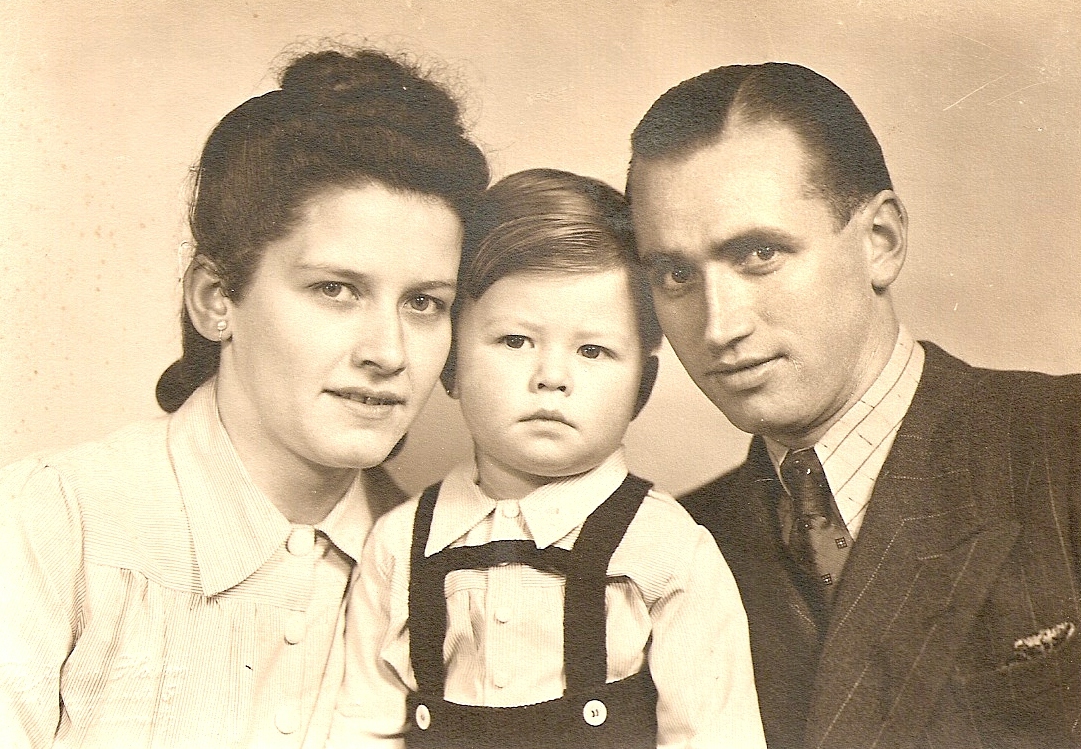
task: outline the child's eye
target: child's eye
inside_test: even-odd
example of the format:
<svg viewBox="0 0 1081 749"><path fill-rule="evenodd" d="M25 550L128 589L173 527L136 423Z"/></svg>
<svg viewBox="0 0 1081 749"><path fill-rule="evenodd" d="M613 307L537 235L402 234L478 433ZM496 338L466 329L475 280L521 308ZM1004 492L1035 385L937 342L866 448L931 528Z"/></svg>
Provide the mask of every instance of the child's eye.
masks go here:
<svg viewBox="0 0 1081 749"><path fill-rule="evenodd" d="M529 340L525 335L510 334L501 337L499 340L509 348L514 349L522 349Z"/></svg>
<svg viewBox="0 0 1081 749"><path fill-rule="evenodd" d="M416 312L431 315L437 314L441 312L446 308L446 304L441 300L425 294L418 294L409 297L406 303L410 309Z"/></svg>
<svg viewBox="0 0 1081 749"><path fill-rule="evenodd" d="M356 289L349 285L341 282L331 282L322 282L316 285L317 290L324 296L335 301L347 301L346 292L353 299L360 298Z"/></svg>
<svg viewBox="0 0 1081 749"><path fill-rule="evenodd" d="M592 344L586 344L578 348L578 353L584 357L590 359L595 359L599 358L603 355L611 355L611 352L607 349L601 346Z"/></svg>

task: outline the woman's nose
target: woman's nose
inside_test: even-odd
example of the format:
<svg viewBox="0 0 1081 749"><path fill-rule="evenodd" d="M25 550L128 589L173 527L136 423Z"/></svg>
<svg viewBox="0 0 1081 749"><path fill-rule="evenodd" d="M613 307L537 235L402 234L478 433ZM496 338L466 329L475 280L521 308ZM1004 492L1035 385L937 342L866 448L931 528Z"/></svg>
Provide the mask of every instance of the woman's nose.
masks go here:
<svg viewBox="0 0 1081 749"><path fill-rule="evenodd" d="M404 370L406 366L404 331L397 304L391 310L385 309L366 317L359 332L353 351L352 360L355 366L375 369L385 375L397 374Z"/></svg>

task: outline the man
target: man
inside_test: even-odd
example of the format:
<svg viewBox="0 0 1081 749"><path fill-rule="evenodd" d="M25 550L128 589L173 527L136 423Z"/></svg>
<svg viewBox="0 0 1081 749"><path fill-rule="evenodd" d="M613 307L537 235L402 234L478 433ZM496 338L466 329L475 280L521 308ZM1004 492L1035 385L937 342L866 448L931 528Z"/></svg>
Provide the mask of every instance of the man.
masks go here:
<svg viewBox="0 0 1081 749"><path fill-rule="evenodd" d="M974 369L929 343L915 341L896 318L889 291L905 260L907 218L871 129L847 95L824 77L797 65L773 64L719 68L684 82L658 99L635 130L628 184L641 256L650 268L657 312L668 339L695 382L736 426L755 435L745 464L683 499L696 519L711 530L736 577L749 618L757 688L770 747L1049 747L1081 745L1081 378Z"/></svg>

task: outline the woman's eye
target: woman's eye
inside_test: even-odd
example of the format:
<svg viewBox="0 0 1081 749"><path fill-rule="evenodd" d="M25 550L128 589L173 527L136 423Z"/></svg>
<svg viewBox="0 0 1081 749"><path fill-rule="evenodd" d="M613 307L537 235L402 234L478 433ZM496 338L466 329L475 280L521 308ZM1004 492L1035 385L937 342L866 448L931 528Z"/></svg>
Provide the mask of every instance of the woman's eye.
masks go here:
<svg viewBox="0 0 1081 749"><path fill-rule="evenodd" d="M521 349L526 343L528 339L523 335L512 334L501 337L501 341L509 348L514 349Z"/></svg>
<svg viewBox="0 0 1081 749"><path fill-rule="evenodd" d="M590 359L596 359L606 353L606 349L602 346L591 344L586 344L578 348L578 353L584 357Z"/></svg>
<svg viewBox="0 0 1081 749"><path fill-rule="evenodd" d="M409 308L416 312L432 314L438 313L444 309L445 305L442 301L430 296L423 294L419 294L409 298L407 302Z"/></svg>
<svg viewBox="0 0 1081 749"><path fill-rule="evenodd" d="M318 285L319 291L325 296L331 299L338 300L344 300L343 292L348 291L352 293L348 285L340 282L323 282Z"/></svg>

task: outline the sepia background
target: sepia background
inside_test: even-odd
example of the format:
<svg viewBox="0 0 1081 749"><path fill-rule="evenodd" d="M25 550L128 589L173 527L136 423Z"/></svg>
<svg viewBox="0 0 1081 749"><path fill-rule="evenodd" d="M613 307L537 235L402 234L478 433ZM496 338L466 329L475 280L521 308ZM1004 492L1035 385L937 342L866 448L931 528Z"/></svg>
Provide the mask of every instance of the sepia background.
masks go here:
<svg viewBox="0 0 1081 749"><path fill-rule="evenodd" d="M629 133L656 96L686 78L721 64L784 60L809 65L847 89L872 123L911 218L909 261L894 291L904 321L915 332L975 364L1060 372L1081 370L1081 6L1077 0L759 0L536 0L529 2L450 0L184 0L5 0L0 11L0 463L99 436L132 420L159 414L152 392L158 375L179 354L178 246L184 241L189 169L216 120L242 101L270 89L289 55L331 40L411 53L458 92L496 178L523 168L548 165L596 176L622 188ZM701 396L666 348L658 388L627 439L632 467L674 493L685 490L739 462L748 442ZM402 486L415 491L470 450L454 404L437 391L392 468Z"/></svg>

